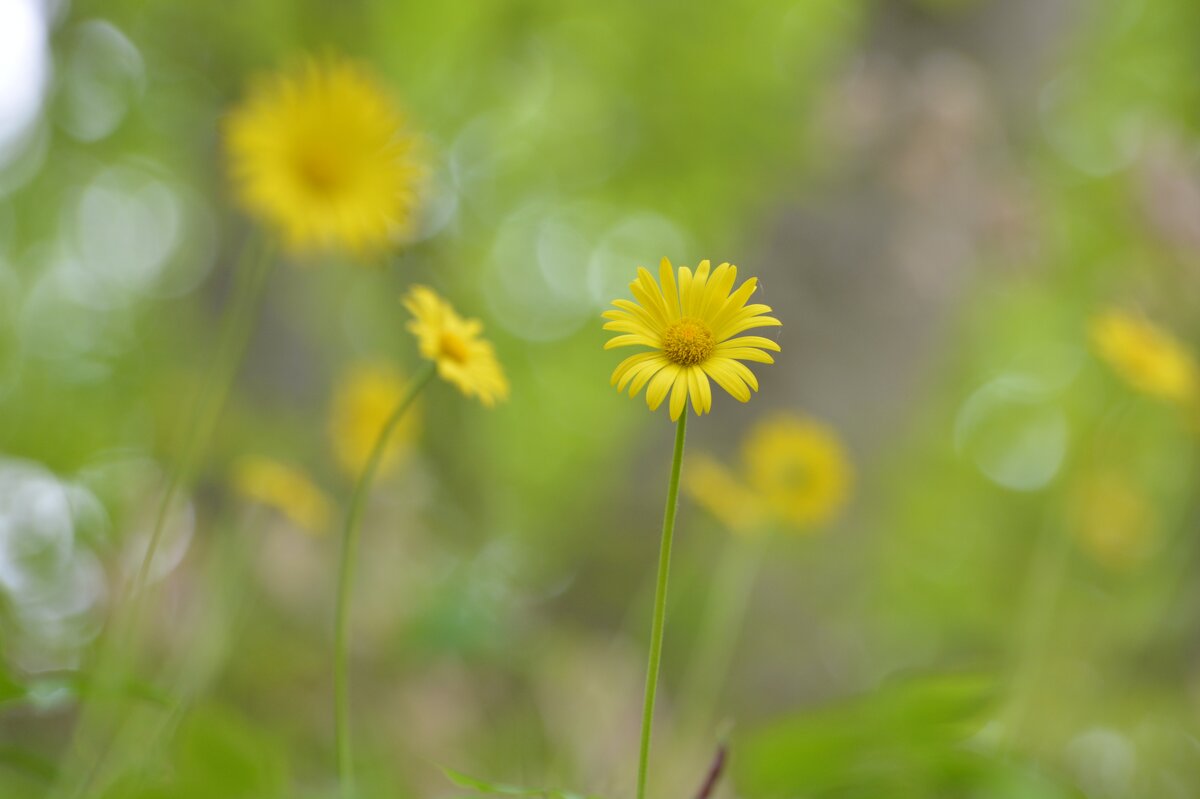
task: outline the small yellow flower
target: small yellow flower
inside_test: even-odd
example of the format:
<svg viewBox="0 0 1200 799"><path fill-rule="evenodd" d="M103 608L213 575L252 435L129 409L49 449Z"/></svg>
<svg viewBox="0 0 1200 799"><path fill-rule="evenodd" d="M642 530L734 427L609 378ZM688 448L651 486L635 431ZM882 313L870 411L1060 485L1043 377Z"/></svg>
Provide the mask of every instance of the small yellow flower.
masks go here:
<svg viewBox="0 0 1200 799"><path fill-rule="evenodd" d="M381 431L403 397L407 384L405 377L390 362L361 362L350 367L338 382L330 413L329 432L336 461L345 474L355 478L362 472ZM414 438L419 425L418 408L411 408L393 432L383 452L379 467L381 473L386 473L395 467Z"/></svg>
<svg viewBox="0 0 1200 799"><path fill-rule="evenodd" d="M507 398L509 390L508 382L496 358L492 343L481 337L482 324L479 320L461 318L449 304L430 288L418 285L412 287L402 301L413 317L406 327L417 337L421 356L435 363L438 376L456 386L465 396L477 396L485 406L492 407L497 401Z"/></svg>
<svg viewBox="0 0 1200 799"><path fill-rule="evenodd" d="M702 507L732 532L749 535L762 529L765 519L763 501L723 465L710 456L702 453L688 457L686 467L683 471L683 487L696 503Z"/></svg>
<svg viewBox="0 0 1200 799"><path fill-rule="evenodd" d="M1130 476L1113 469L1101 469L1084 475L1075 481L1068 490L1066 511L1069 531L1083 550L1101 566L1114 571L1128 570L1144 561L1152 548L1156 526L1154 509Z"/></svg>
<svg viewBox="0 0 1200 799"><path fill-rule="evenodd" d="M277 510L298 527L313 534L321 534L327 530L332 512L331 505L324 492L302 473L287 465L272 459L256 456L248 456L240 460L235 467L232 481L235 489L247 499Z"/></svg>
<svg viewBox="0 0 1200 799"><path fill-rule="evenodd" d="M815 420L794 414L777 414L757 424L744 441L742 455L749 485L763 500L775 517L786 523L802 528L820 525L832 519L846 503L853 483L853 471L841 441L833 429Z"/></svg>
<svg viewBox="0 0 1200 799"><path fill-rule="evenodd" d="M782 324L777 319L764 315L772 310L764 304L745 304L756 289L757 278L749 278L733 291L737 267L724 262L710 273L710 261L702 261L694 274L687 266L678 268L678 278L668 258L660 263L660 285L645 268L639 267L637 279L629 285L635 300L614 300L618 310L606 311L604 329L622 333L605 343L605 349L626 346L644 346L653 350L628 357L613 371L611 382L621 392L628 386L633 397L645 386L647 405L655 411L670 392L670 419L677 420L685 408L689 395L696 415L710 412L712 403L710 379L738 400L746 403L758 388L757 378L741 361L774 362L767 350L780 351L776 341L757 336L737 336L748 329Z"/></svg>
<svg viewBox="0 0 1200 799"><path fill-rule="evenodd" d="M1166 331L1145 320L1119 310L1109 310L1094 317L1090 325L1090 335L1095 350L1125 382L1137 390L1161 399L1187 405L1197 398L1197 389L1200 384L1195 360L1185 347Z"/></svg>
<svg viewBox="0 0 1200 799"><path fill-rule="evenodd" d="M338 247L357 253L375 252L412 228L424 171L416 153L418 139L406 131L403 115L388 94L367 71L351 61L329 58L322 60L307 60L293 69L261 78L252 85L248 98L227 117L224 132L236 194L246 209L279 231L290 250L297 251Z"/></svg>

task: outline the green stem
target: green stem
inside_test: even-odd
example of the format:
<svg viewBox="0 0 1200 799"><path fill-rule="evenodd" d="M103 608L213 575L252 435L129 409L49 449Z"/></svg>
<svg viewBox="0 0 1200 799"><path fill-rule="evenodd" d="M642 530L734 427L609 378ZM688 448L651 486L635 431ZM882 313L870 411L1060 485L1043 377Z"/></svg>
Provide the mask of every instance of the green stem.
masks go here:
<svg viewBox="0 0 1200 799"><path fill-rule="evenodd" d="M145 593L154 558L162 540L170 508L177 493L190 479L206 442L210 439L238 369L274 259L268 244L251 242L244 249L235 268L235 280L230 311L223 317L217 346L192 414L194 422L186 436L181 456L169 471L168 481L158 505L154 523L138 569L124 589L123 601L118 601L108 627L100 643L92 670L95 682L81 711L53 796L83 797L96 790L95 784L111 755L128 711L121 702L122 682L131 668ZM101 704L113 698L119 700L115 718L103 718Z"/></svg>
<svg viewBox="0 0 1200 799"><path fill-rule="evenodd" d="M731 533L710 590L708 604L704 612L702 629L681 695L685 701L685 727L699 731L707 729L732 660L769 537L767 530L753 532L754 540L747 540L746 535Z"/></svg>
<svg viewBox="0 0 1200 799"><path fill-rule="evenodd" d="M678 420L672 465L662 531L645 693L641 734L637 788L637 799L645 799L651 733L665 622L666 597L671 551L678 500L678 493L688 414L686 407Z"/></svg>
<svg viewBox="0 0 1200 799"><path fill-rule="evenodd" d="M172 470L158 507L153 528L139 568L129 589L137 609L141 593L148 581L154 558L160 544L173 501L181 487L189 481L206 443L210 440L242 360L255 319L258 306L274 261L270 247L265 244L248 245L243 260L252 262L247 269L244 262L238 270L232 308L221 329L218 347L209 376L202 388L197 407L195 423L188 434L179 460Z"/></svg>
<svg viewBox="0 0 1200 799"><path fill-rule="evenodd" d="M1020 740L1021 728L1044 665L1045 655L1052 640L1057 608L1069 566L1070 542L1064 531L1048 523L1038 532L1019 619L1016 661L1008 705L1002 710L998 748L1007 749Z"/></svg>
<svg viewBox="0 0 1200 799"><path fill-rule="evenodd" d="M382 428L373 446L363 471L353 490L345 522L336 601L334 664L335 700L335 725L338 769L344 797L352 797L354 781L350 729L348 662L348 622L350 594L360 537L361 520L367 497L391 434L420 391L434 376L435 364L431 362L413 378L406 392Z"/></svg>

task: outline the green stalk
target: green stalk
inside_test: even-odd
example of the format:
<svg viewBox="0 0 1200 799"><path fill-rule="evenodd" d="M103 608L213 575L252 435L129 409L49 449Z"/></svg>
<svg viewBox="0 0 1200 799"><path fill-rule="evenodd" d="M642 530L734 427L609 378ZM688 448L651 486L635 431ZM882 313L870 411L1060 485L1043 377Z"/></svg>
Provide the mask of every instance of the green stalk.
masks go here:
<svg viewBox="0 0 1200 799"><path fill-rule="evenodd" d="M354 793L354 781L350 727L348 660L348 621L350 593L360 538L361 520L369 490L377 472L389 437L418 394L435 374L435 364L431 362L413 378L406 392L382 428L373 446L364 469L353 490L345 522L337 591L335 626L334 665L335 701L335 725L338 771L344 797L351 797Z"/></svg>
<svg viewBox="0 0 1200 799"><path fill-rule="evenodd" d="M688 414L686 406L679 419L676 432L672 465L662 531L656 587L641 734L637 788L636 799L645 799L651 733L665 622L666 597L671 551L678 500L678 493Z"/></svg>
<svg viewBox="0 0 1200 799"><path fill-rule="evenodd" d="M251 332L260 300L274 261L270 247L265 244L249 245L243 260L251 262L248 268L239 268L233 299L233 306L221 329L218 347L208 380L204 384L197 404L196 419L185 441L180 459L172 470L158 507L153 528L139 568L130 587L130 594L136 610L149 576L155 554L160 544L173 500L181 487L189 481L206 444L211 438L239 367Z"/></svg>
<svg viewBox="0 0 1200 799"><path fill-rule="evenodd" d="M93 670L94 683L83 706L53 796L83 797L96 790L94 784L122 738L121 729L129 710L121 704L122 682L131 668L147 584L154 558L161 542L172 502L180 489L187 484L212 434L239 367L274 260L271 248L264 242L248 242L235 268L235 280L230 309L221 322L218 344L192 414L194 422L186 437L181 456L169 471L168 481L158 505L153 527L139 566L120 598L99 646ZM117 718L103 719L100 704L112 698L118 699ZM99 729L107 724L110 728L106 733Z"/></svg>
<svg viewBox="0 0 1200 799"><path fill-rule="evenodd" d="M684 726L705 735L733 657L769 538L768 530L759 530L752 533L754 540L747 540L746 534L731 533L710 590L702 627L681 695L685 702Z"/></svg>
<svg viewBox="0 0 1200 799"><path fill-rule="evenodd" d="M1047 523L1038 531L1019 618L1016 662L1007 705L1002 709L1000 717L998 748L1005 751L1020 739L1021 729L1045 664L1045 654L1052 643L1054 623L1070 560L1070 542L1064 530Z"/></svg>

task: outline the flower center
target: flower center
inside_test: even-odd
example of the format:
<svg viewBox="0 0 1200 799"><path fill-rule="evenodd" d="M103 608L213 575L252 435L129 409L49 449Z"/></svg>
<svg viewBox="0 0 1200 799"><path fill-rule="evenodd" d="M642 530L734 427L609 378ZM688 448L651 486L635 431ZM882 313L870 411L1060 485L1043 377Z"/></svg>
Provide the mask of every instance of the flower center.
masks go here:
<svg viewBox="0 0 1200 799"><path fill-rule="evenodd" d="M295 167L304 185L316 195L329 195L339 188L342 182L345 169L338 159L329 153L318 148L307 148L298 153L295 160Z"/></svg>
<svg viewBox="0 0 1200 799"><path fill-rule="evenodd" d="M698 320L685 317L669 327L663 336L662 351L670 361L683 366L690 366L698 364L708 359L714 351L716 342L712 333L704 323Z"/></svg>
<svg viewBox="0 0 1200 799"><path fill-rule="evenodd" d="M440 337L439 342L439 352L440 356L453 361L458 364L465 364L469 357L469 351L466 343L462 338L455 334L450 332L443 332Z"/></svg>

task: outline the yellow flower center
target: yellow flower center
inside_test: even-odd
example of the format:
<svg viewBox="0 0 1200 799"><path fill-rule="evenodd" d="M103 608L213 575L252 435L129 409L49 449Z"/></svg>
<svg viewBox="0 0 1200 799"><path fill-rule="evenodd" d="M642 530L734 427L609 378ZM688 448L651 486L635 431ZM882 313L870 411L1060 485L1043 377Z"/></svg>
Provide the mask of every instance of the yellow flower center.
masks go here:
<svg viewBox="0 0 1200 799"><path fill-rule="evenodd" d="M345 168L333 154L321 148L315 147L308 147L297 153L295 159L295 167L302 182L314 195L327 196L339 189L344 179Z"/></svg>
<svg viewBox="0 0 1200 799"><path fill-rule="evenodd" d="M692 366L703 362L711 356L716 346L715 338L707 326L701 321L685 317L669 327L663 336L662 351L669 360L681 366Z"/></svg>
<svg viewBox="0 0 1200 799"><path fill-rule="evenodd" d="M439 355L458 364L463 364L467 362L470 354L466 342L459 336L451 332L443 332L440 337L439 342Z"/></svg>

